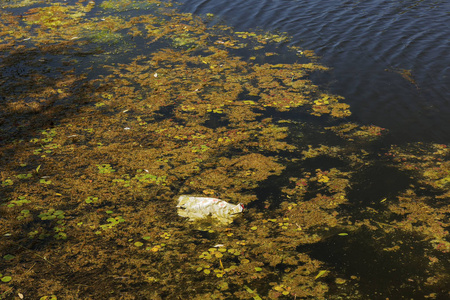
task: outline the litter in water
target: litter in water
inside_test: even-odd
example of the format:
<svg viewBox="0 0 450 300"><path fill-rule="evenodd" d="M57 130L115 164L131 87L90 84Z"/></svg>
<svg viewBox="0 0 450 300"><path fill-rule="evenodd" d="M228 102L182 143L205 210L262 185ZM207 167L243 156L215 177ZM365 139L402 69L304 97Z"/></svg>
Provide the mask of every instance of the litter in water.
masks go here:
<svg viewBox="0 0 450 300"><path fill-rule="evenodd" d="M209 216L218 220L222 223L227 224L231 223L238 213L241 213L244 209L243 205L239 204L235 205L216 198L191 196L185 195L181 195L178 200L178 214L183 217L187 217L191 221L203 219Z"/></svg>

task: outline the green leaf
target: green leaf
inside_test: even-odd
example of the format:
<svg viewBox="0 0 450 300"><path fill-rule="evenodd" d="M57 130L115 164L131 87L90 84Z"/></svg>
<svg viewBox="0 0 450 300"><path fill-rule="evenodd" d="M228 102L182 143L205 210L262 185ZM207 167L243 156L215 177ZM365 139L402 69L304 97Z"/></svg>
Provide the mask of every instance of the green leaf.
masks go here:
<svg viewBox="0 0 450 300"><path fill-rule="evenodd" d="M40 183L47 184L51 184L51 180L41 179L40 178Z"/></svg>
<svg viewBox="0 0 450 300"><path fill-rule="evenodd" d="M248 292L252 294L255 294L255 296L253 296L253 299L256 300L262 300L262 298L258 295L257 295L255 291L251 289L246 285L244 285L244 287L246 290Z"/></svg>
<svg viewBox="0 0 450 300"><path fill-rule="evenodd" d="M44 296L39 299L40 300L57 300L57 297L54 295L50 295L52 296Z"/></svg>
<svg viewBox="0 0 450 300"><path fill-rule="evenodd" d="M4 259L7 261L9 261L15 258L15 256L10 254L6 254L3 258Z"/></svg>

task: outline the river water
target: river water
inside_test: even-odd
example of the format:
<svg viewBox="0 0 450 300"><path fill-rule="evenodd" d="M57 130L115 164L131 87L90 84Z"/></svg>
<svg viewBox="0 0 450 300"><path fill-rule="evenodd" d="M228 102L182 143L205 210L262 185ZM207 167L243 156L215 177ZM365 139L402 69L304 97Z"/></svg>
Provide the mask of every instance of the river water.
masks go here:
<svg viewBox="0 0 450 300"><path fill-rule="evenodd" d="M267 1L187 1L179 6L157 0L10 0L0 2L0 299L189 299L372 299L450 299L450 202L450 196L449 59L449 1ZM246 210L241 214L230 214L215 197ZM324 70L306 50L313 50L329 71Z"/></svg>
<svg viewBox="0 0 450 300"><path fill-rule="evenodd" d="M259 29L286 32L292 37L290 43L314 51L321 57L321 62L333 70L319 78L322 87L326 86L331 92L344 96L351 107L354 121L366 124L374 124L390 129L392 143L420 141L430 141L444 143L450 141L450 129L448 123L450 109L450 0L431 1L415 0L406 1L372 0L363 1L351 0L260 0L256 1L246 0L193 0L183 2L182 10L198 14L211 13L227 24L233 26L238 30Z"/></svg>

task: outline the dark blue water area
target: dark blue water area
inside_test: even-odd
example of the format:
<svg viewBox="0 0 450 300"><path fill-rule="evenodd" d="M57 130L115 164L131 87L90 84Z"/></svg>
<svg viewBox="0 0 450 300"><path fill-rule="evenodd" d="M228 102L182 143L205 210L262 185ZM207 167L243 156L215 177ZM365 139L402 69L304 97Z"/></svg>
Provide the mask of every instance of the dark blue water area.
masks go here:
<svg viewBox="0 0 450 300"><path fill-rule="evenodd" d="M209 13L214 14L217 21L232 26L239 31L260 29L285 32L292 37L290 43L312 51L321 57L321 63L331 68L331 71L312 78L319 82L321 87L333 93L344 96L351 107L354 121L364 124L372 124L386 128L390 131L389 142L398 144L406 142L429 142L446 143L450 141L450 0L429 1L419 0L400 1L374 0L357 1L351 0L184 0L181 11L203 15Z"/></svg>

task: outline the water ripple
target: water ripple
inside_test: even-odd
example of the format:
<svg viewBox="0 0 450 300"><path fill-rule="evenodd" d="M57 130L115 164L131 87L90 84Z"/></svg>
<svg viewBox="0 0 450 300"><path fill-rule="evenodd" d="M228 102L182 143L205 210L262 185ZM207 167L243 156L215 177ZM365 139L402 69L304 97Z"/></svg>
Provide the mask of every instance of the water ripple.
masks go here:
<svg viewBox="0 0 450 300"><path fill-rule="evenodd" d="M404 1L370 0L361 1L349 0L338 1L334 0L258 0L193 0L184 2L183 10L199 14L213 13L238 30L248 30L258 28L284 31L293 36L293 44L313 50L322 57L323 63L333 68L327 86L332 92L343 95L352 106L354 117L357 121L368 124L372 123L389 128L395 141L421 141L450 142L450 127L447 120L450 115L450 24L449 20L450 4L448 0L427 1L419 0ZM400 70L407 70L411 72L411 78L403 77Z"/></svg>

